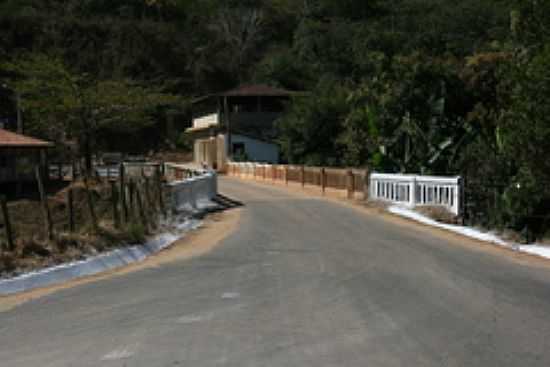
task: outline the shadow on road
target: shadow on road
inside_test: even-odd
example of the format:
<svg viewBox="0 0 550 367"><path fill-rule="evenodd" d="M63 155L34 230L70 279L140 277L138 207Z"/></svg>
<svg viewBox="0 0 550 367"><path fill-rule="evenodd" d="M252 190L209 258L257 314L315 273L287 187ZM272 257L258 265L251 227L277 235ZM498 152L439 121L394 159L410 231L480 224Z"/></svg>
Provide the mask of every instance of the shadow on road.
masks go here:
<svg viewBox="0 0 550 367"><path fill-rule="evenodd" d="M239 201L220 194L218 194L213 200L217 205L218 203L219 209L216 211L223 211L240 207L244 206L244 204L243 203Z"/></svg>

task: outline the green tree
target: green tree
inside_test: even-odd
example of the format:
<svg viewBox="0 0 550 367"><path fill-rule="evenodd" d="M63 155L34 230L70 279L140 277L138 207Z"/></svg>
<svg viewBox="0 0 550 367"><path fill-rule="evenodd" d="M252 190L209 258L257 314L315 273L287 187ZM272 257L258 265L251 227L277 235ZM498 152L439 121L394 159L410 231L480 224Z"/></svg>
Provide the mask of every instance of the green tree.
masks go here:
<svg viewBox="0 0 550 367"><path fill-rule="evenodd" d="M122 130L129 134L143 127L154 123L151 112L158 106L181 103L180 99L174 96L160 93L135 84L129 81L108 80L100 81L83 74L77 74L70 71L59 58L39 54L19 59L15 62L3 64L1 68L13 75L11 87L22 96L22 106L26 114L28 127L42 135L59 142L76 139L86 162L86 167L90 172L92 165L92 155L97 149L96 135L101 129Z"/></svg>

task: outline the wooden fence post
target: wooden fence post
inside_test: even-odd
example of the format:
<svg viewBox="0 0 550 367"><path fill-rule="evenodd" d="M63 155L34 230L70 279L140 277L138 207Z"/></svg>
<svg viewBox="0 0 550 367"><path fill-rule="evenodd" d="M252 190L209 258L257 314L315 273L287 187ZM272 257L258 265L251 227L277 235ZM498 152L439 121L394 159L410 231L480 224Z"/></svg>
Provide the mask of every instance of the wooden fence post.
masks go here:
<svg viewBox="0 0 550 367"><path fill-rule="evenodd" d="M347 198L349 199L353 199L354 197L354 189L355 191L354 184L354 176L352 170L347 170L346 174L347 180Z"/></svg>
<svg viewBox="0 0 550 367"><path fill-rule="evenodd" d="M88 177L86 176L85 175L84 180L85 188L87 204L92 222L92 226L93 230L97 233L99 229L98 222L94 207L92 195L89 188Z"/></svg>
<svg viewBox="0 0 550 367"><path fill-rule="evenodd" d="M76 181L77 177L77 174L76 169L77 171L76 164L74 158L72 158L71 161L71 177L73 182Z"/></svg>
<svg viewBox="0 0 550 367"><path fill-rule="evenodd" d="M122 207L122 209L124 216L124 220L126 223L129 222L129 215L126 192L125 173L125 168L123 163L121 161L119 170L120 188L120 195Z"/></svg>
<svg viewBox="0 0 550 367"><path fill-rule="evenodd" d="M161 174L160 167L157 171L156 178L156 185L157 185L159 208L162 213L164 218L168 217L167 216L166 207L165 209L163 194L163 187L161 178Z"/></svg>
<svg viewBox="0 0 550 367"><path fill-rule="evenodd" d="M112 203L113 215L114 227L118 229L120 228L120 215L118 205L119 200L119 196L117 188L116 183L115 181L110 181L111 189L111 199Z"/></svg>
<svg viewBox="0 0 550 367"><path fill-rule="evenodd" d="M144 177L144 183L145 197L146 203L150 206L152 210L156 210L155 209L154 201L152 199L152 197L150 187L149 177L145 176Z"/></svg>
<svg viewBox="0 0 550 367"><path fill-rule="evenodd" d="M42 177L39 166L36 166L35 171L39 192L41 204L45 225L45 229L49 240L53 240L54 236L53 223L46 196L42 180Z"/></svg>
<svg viewBox="0 0 550 367"><path fill-rule="evenodd" d="M322 192L323 195L325 195L326 189L326 174L325 169L326 168L322 167L320 173L320 177Z"/></svg>
<svg viewBox="0 0 550 367"><path fill-rule="evenodd" d="M7 200L5 196L1 194L0 198L1 208L4 221L4 224L7 241L7 250L10 251L14 251L15 249L14 237L13 235L9 213L7 205Z"/></svg>
<svg viewBox="0 0 550 367"><path fill-rule="evenodd" d="M139 214L143 225L146 231L147 231L148 227L147 218L144 209L142 199L141 191L137 185L135 188L136 197L138 208Z"/></svg>
<svg viewBox="0 0 550 367"><path fill-rule="evenodd" d="M300 177L302 188L305 187L305 168L303 164L300 168Z"/></svg>
<svg viewBox="0 0 550 367"><path fill-rule="evenodd" d="M128 205L129 209L129 214L132 218L135 212L135 182L131 179L128 183L128 187L129 201Z"/></svg>
<svg viewBox="0 0 550 367"><path fill-rule="evenodd" d="M68 193L68 204L69 224L69 230L71 233L75 232L75 228L74 207L74 197L73 188L69 188Z"/></svg>

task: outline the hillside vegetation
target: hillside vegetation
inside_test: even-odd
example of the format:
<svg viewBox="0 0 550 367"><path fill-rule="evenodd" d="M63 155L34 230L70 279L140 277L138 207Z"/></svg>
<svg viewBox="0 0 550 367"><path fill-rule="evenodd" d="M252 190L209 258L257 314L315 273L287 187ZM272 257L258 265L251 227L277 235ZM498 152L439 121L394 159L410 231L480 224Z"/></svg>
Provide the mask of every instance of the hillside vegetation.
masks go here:
<svg viewBox="0 0 550 367"><path fill-rule="evenodd" d="M52 139L69 130L74 137L88 144L107 132L142 128L162 117L168 107L183 109L190 97L226 89L245 82L260 82L291 89L310 91L309 97L294 100L278 124L284 158L291 163L338 166L366 166L375 171L464 175L468 190L468 219L486 226L508 228L542 237L550 226L550 101L550 2L529 0L302 0L117 0L4 0L0 6L0 57L5 61L1 76L28 95L25 114L39 133ZM46 78L54 72L66 76L67 84L59 86L61 78ZM60 121L55 129L44 120ZM117 109L108 100L117 99Z"/></svg>

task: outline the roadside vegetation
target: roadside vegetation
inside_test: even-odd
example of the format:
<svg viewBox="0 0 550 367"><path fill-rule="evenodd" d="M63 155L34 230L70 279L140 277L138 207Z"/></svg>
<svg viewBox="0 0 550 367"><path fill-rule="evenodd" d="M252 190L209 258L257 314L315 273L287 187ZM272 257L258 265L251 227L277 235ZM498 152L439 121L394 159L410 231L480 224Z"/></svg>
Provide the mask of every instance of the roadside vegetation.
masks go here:
<svg viewBox="0 0 550 367"><path fill-rule="evenodd" d="M143 243L146 237L157 229L156 219L151 218L150 226L144 225L137 210L135 201L130 207L131 211L128 220L124 221L121 212L113 213L113 193L110 183L95 180L88 182L88 190L82 181L76 182L48 198L47 203L52 223L52 233L50 237L40 201L20 200L8 204L8 208L14 247L10 248L4 229L4 218L0 218L0 242L3 248L0 257L0 277L9 277L29 271L78 260L115 248ZM88 198L88 191L92 202L94 212L91 216ZM69 191L72 191L72 212L69 208ZM92 216L96 217L97 225L93 224ZM71 227L70 214L74 219Z"/></svg>
<svg viewBox="0 0 550 367"><path fill-rule="evenodd" d="M114 1L6 0L0 6L0 57L5 61L0 68L0 75L7 85L21 92L26 122L37 135L56 141L77 140L85 158L92 151L111 148L113 141L126 149L157 149L164 143L152 144L155 122L166 120L174 109L185 115L186 105L194 97L229 88L241 83L258 82L310 93L289 103L286 115L278 123L280 142L286 162L322 166L352 166L387 172L404 172L464 176L467 190L467 221L472 224L524 233L527 240L547 236L550 229L550 79L550 2L527 0L340 0L261 0L124 0Z"/></svg>

